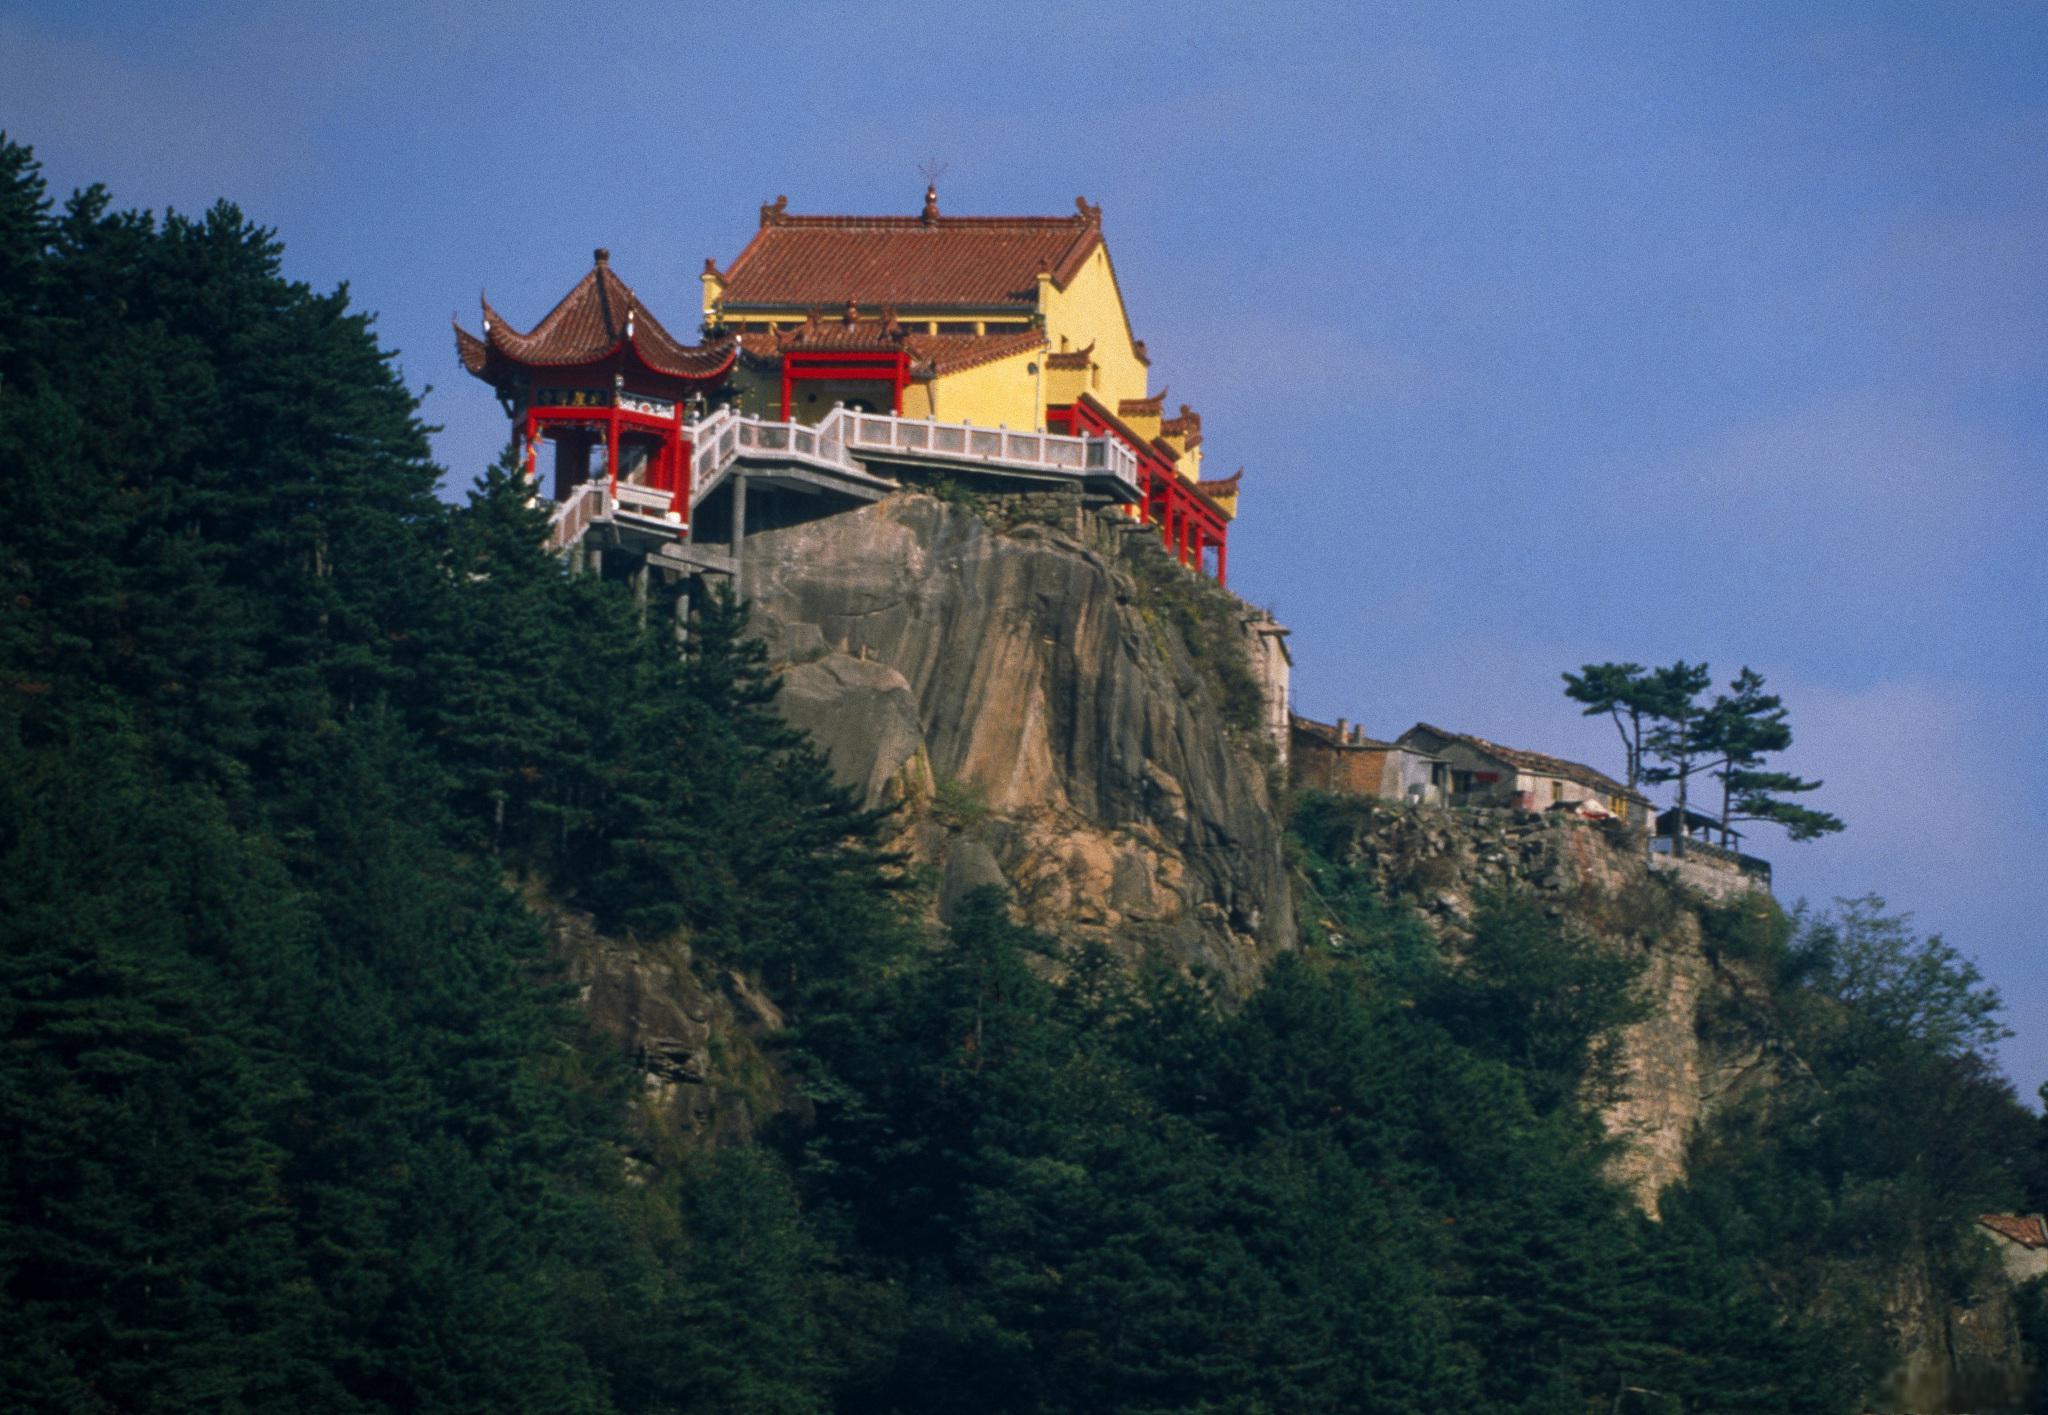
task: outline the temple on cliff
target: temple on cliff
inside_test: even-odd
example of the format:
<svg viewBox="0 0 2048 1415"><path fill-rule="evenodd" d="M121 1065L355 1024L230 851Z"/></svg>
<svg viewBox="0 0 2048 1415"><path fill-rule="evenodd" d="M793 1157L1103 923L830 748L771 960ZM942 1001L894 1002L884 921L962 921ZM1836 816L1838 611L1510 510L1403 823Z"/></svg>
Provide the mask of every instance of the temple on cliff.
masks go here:
<svg viewBox="0 0 2048 1415"><path fill-rule="evenodd" d="M484 301L480 336L455 328L463 366L494 388L512 418L529 476L555 503L555 542L566 550L602 529L605 540L705 570L740 554L747 525L762 515L816 514L876 498L921 469L969 476L1012 487L1067 485L1151 528L1184 564L1224 580L1240 477L1203 479L1201 418L1184 403L1170 416L1144 343L1134 337L1102 231L1101 208L1079 199L1071 216L947 217L929 186L919 215L862 217L790 214L785 197L761 208L757 233L726 268L704 262L701 341L688 345L671 333L612 269L607 252L540 323L522 334Z"/></svg>

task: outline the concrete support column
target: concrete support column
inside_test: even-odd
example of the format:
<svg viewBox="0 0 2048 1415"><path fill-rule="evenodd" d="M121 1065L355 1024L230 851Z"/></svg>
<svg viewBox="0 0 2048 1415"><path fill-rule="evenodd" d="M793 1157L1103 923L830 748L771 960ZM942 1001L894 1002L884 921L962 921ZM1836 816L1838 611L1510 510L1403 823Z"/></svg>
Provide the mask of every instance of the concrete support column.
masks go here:
<svg viewBox="0 0 2048 1415"><path fill-rule="evenodd" d="M735 473L732 479L733 486L731 507L732 521L731 549L734 566L735 590L739 598L744 600L746 596L746 583L744 553L747 507L748 477L742 473Z"/></svg>

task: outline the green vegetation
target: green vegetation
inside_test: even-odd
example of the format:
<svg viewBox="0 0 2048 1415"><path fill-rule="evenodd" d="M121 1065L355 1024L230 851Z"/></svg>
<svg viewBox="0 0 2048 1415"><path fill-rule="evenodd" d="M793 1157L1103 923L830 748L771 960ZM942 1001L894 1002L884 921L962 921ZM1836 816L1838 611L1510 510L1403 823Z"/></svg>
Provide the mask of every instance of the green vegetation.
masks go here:
<svg viewBox="0 0 2048 1415"><path fill-rule="evenodd" d="M26 149L0 149L0 856L0 1390L29 1411L1468 1411L1852 1410L1874 1367L1855 1266L2014 1191L2013 1104L1984 1062L1994 1003L1955 955L1869 910L1809 921L1766 950L1786 1018L1814 1063L1814 1091L1724 1124L1653 1226L1602 1175L1611 1149L1593 1116L1615 1027L1639 1014L1637 966L1506 897L1486 904L1457 963L1350 865L1340 807L1304 805L1296 856L1320 906L1309 944L1233 1010L1182 978L1131 975L1100 950L1057 958L989 892L968 898L943 938L912 927L899 868L811 747L772 716L773 681L738 604L714 600L695 621L686 657L621 584L564 576L510 467L495 468L459 508L438 503L416 406L348 301L282 279L276 242L224 205L197 219L114 212L95 190L52 212ZM796 1102L762 1140L627 1170L632 1078L579 1014L525 899L540 895L588 909L618 938L760 978L792 1022L773 1058ZM1234 606L1156 553L1133 567L1211 670L1238 663Z"/></svg>
<svg viewBox="0 0 2048 1415"><path fill-rule="evenodd" d="M1129 571L1138 585L1140 610L1152 623L1171 625L1186 646L1194 669L1209 679L1225 724L1249 740L1258 739L1264 701L1250 666L1243 630L1244 605L1224 588L1180 565L1154 535L1131 535L1124 540L1119 564Z"/></svg>
<svg viewBox="0 0 2048 1415"><path fill-rule="evenodd" d="M1833 913L1785 912L1759 895L1702 910L1705 941L1718 957L1743 962L1763 987L1762 1017L1794 1059L1776 1083L1722 1113L1696 1141L1686 1180L1660 1196L1661 1224L1632 1225L1608 1255L1629 1277L1650 1333L1613 1360L1628 1385L1682 1399L1685 1410L1855 1410L1889 1364L1881 1302L1911 1265L1924 1265L1934 1292L1965 1292L1983 1271L1984 1254L1971 1229L1979 1212L2041 1209L2048 1198L2048 1129L2021 1107L1990 1056L2003 1035L1998 1000L1970 963L1937 937L1921 937L1875 898L1841 901ZM1433 956L1415 921L1375 894L1351 858L1369 812L1357 802L1310 795L1295 815L1298 858L1321 918L1304 911L1305 932L1408 1002L1396 1025L1437 1018L1478 1055L1503 1063L1532 1107L1588 1124L1578 1107L1600 1096L1605 1029L1632 1016L1626 961L1568 939L1508 900L1481 910L1468 959L1452 969ZM1590 1138L1569 1160L1596 1169L1600 1146ZM1576 908L1570 916L1612 925L1598 910ZM2040 1342L2037 1300L2029 1340Z"/></svg>
<svg viewBox="0 0 2048 1415"><path fill-rule="evenodd" d="M346 299L282 280L277 243L224 204L197 219L114 212L97 189L52 212L26 149L0 148L0 790L0 1383L11 1409L815 1409L811 1238L771 1156L734 1157L636 1189L624 1180L625 1069L571 1006L518 889L529 880L624 931L681 931L721 959L779 977L788 996L823 1006L835 981L902 949L888 870L865 843L871 824L831 787L817 755L766 710L772 687L737 606L713 604L682 661L665 633L646 633L623 587L563 577L516 480L501 467L458 509L439 503L414 402Z"/></svg>

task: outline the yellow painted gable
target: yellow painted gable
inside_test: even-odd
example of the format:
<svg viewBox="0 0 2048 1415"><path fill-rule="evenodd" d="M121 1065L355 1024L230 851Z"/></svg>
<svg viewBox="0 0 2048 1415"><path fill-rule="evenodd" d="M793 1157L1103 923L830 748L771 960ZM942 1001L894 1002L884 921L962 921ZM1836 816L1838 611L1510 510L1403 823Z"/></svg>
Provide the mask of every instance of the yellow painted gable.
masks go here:
<svg viewBox="0 0 2048 1415"><path fill-rule="evenodd" d="M1096 374L1089 391L1111 408L1121 401L1146 397L1149 370L1139 356L1105 245L1097 244L1063 290L1047 279L1039 282L1039 309L1051 347L1079 349L1092 345Z"/></svg>

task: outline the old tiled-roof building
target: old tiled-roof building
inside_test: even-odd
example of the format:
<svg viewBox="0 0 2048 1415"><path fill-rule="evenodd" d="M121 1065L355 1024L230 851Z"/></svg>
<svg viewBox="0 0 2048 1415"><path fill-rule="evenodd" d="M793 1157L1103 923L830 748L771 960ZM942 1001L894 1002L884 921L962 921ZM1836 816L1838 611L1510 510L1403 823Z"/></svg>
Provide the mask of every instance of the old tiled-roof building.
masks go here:
<svg viewBox="0 0 2048 1415"><path fill-rule="evenodd" d="M1370 738L1361 727L1341 719L1330 725L1296 715L1290 717L1289 756L1291 779L1295 785L1309 789L1425 804L1444 804L1444 793L1437 773L1438 759L1414 747Z"/></svg>
<svg viewBox="0 0 2048 1415"><path fill-rule="evenodd" d="M1556 807L1575 807L1585 814L1607 815L1647 832L1650 825L1650 803L1639 793L1589 766L1536 752L1507 747L1470 734L1455 733L1420 722L1399 737L1398 744L1429 754L1443 762L1447 803L1454 805L1501 805L1539 812Z"/></svg>
<svg viewBox="0 0 2048 1415"><path fill-rule="evenodd" d="M1165 388L1152 392L1150 355L1133 333L1103 234L1101 209L1083 200L1066 216L966 217L944 215L931 187L917 216L794 215L783 197L761 208L758 231L727 267L707 259L702 273L704 342L687 346L669 334L610 269L606 256L534 330L521 335L485 304L482 336L456 331L464 366L493 385L521 422L530 466L538 480L543 443L553 447L558 500L593 476L592 459L614 493L622 476L644 510L660 492L685 539L693 508L704 495L693 428L721 407L760 422L823 427L839 410L868 416L854 428L872 446L938 458L953 448L964 470L1107 469L1130 490L1093 482L1158 532L1184 563L1227 576L1227 530L1235 515L1241 475L1204 479L1201 417L1186 404L1168 416ZM895 418L1005 432L997 438L892 430L879 420ZM852 455L856 444L837 435L812 460ZM769 433L765 441L794 449L802 436Z"/></svg>
<svg viewBox="0 0 2048 1415"><path fill-rule="evenodd" d="M1978 1221L1991 1237L1993 1246L2007 1274L2016 1285L2048 1274L2048 1225L2041 1214L1981 1214Z"/></svg>

